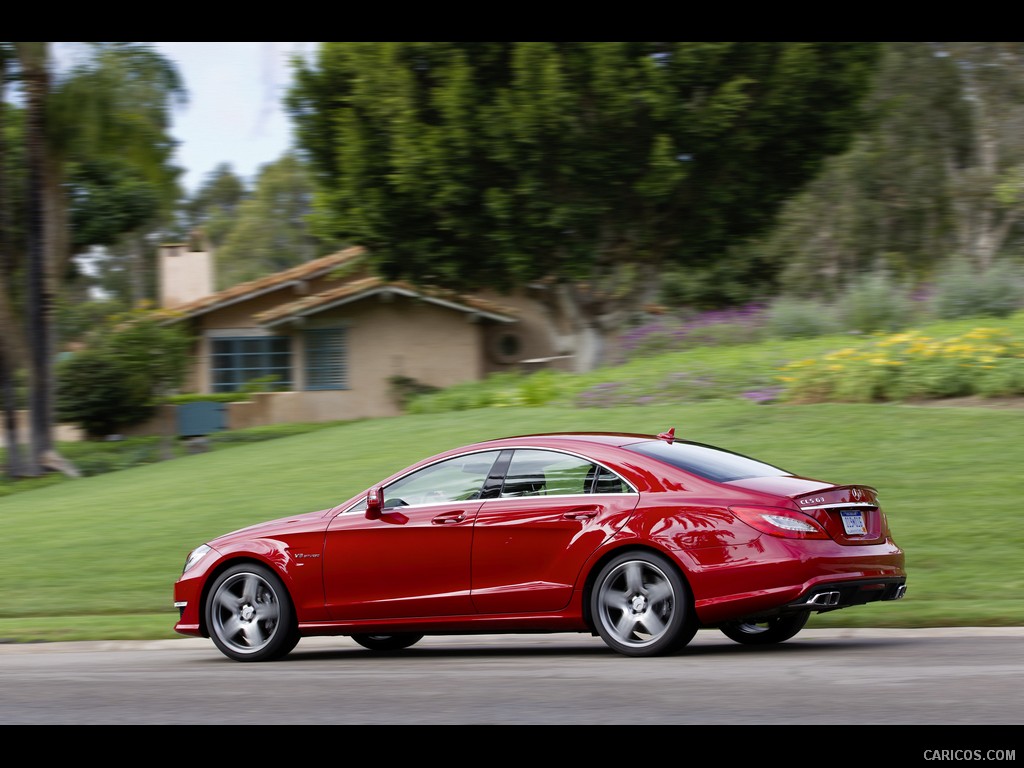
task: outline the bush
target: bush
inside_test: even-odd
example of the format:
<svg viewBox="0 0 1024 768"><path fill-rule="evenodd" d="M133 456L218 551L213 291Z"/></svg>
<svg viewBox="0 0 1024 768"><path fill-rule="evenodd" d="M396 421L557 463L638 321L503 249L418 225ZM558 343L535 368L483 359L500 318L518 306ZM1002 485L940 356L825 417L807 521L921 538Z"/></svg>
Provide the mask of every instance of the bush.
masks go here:
<svg viewBox="0 0 1024 768"><path fill-rule="evenodd" d="M841 294L837 302L837 307L841 323L848 330L866 333L895 331L907 327L915 317L915 306L907 290L883 271L862 276Z"/></svg>
<svg viewBox="0 0 1024 768"><path fill-rule="evenodd" d="M791 402L863 402L941 398L980 394L986 396L1024 394L1024 346L1003 330L980 327L959 335L945 338L933 338L917 332L906 332L878 338L866 345L838 350L825 355L793 362L785 366L780 377L785 386L783 398Z"/></svg>
<svg viewBox="0 0 1024 768"><path fill-rule="evenodd" d="M163 393L179 385L184 377L189 339L181 329L162 325L150 312L139 311L115 318L109 326L97 328L87 339L85 348L72 353L57 365L57 415L63 421L77 424L91 437L101 437L146 420L154 413Z"/></svg>
<svg viewBox="0 0 1024 768"><path fill-rule="evenodd" d="M688 317L660 317L625 330L614 339L610 356L617 362L643 357L649 357L699 346L718 346L732 344L755 343L764 339L766 334L763 324L764 308L758 304L750 304L742 307L704 312Z"/></svg>
<svg viewBox="0 0 1024 768"><path fill-rule="evenodd" d="M218 393L189 393L165 396L162 402L172 405L178 405L196 402L212 402L227 403L244 401L250 399L248 392L240 392Z"/></svg>
<svg viewBox="0 0 1024 768"><path fill-rule="evenodd" d="M151 417L156 409L147 372L125 364L116 354L107 349L87 349L75 353L58 366L57 412L61 420L76 424L91 437L100 437L118 432L123 426L139 423Z"/></svg>
<svg viewBox="0 0 1024 768"><path fill-rule="evenodd" d="M527 375L521 382L519 388L520 397L524 404L530 406L539 406L548 404L557 400L564 393L564 386L567 380L565 375L551 371L541 370Z"/></svg>
<svg viewBox="0 0 1024 768"><path fill-rule="evenodd" d="M783 298L773 302L766 314L766 327L769 334L773 337L785 339L818 337L840 332L842 328L836 314L836 310L824 302L804 299Z"/></svg>
<svg viewBox="0 0 1024 768"><path fill-rule="evenodd" d="M932 310L937 317L945 319L980 316L1007 317L1024 305L1024 281L1019 268L1005 262L994 265L984 272L978 273L965 263L961 262L949 268L937 278L935 293L932 302Z"/></svg>
<svg viewBox="0 0 1024 768"><path fill-rule="evenodd" d="M410 401L417 397L439 391L438 387L424 383L410 377L399 375L389 377L390 392L392 397L400 409L405 409Z"/></svg>

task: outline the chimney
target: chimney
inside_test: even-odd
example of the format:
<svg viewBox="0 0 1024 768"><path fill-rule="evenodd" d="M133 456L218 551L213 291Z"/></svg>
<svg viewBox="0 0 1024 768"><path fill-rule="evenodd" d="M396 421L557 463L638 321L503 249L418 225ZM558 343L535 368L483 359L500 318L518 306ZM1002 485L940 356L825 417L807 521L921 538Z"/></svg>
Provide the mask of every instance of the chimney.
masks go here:
<svg viewBox="0 0 1024 768"><path fill-rule="evenodd" d="M214 292L212 257L206 250L195 250L200 246L190 244L168 244L160 246L159 255L160 307L166 309L172 309L210 295Z"/></svg>

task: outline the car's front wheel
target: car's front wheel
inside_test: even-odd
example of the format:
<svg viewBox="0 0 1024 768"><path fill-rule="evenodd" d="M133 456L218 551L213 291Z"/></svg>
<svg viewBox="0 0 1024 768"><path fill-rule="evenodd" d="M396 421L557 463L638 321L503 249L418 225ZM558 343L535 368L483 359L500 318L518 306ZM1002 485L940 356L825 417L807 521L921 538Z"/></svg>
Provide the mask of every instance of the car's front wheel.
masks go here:
<svg viewBox="0 0 1024 768"><path fill-rule="evenodd" d="M794 637L806 624L811 612L805 611L798 613L777 617L764 621L743 621L733 622L723 625L720 629L727 637L738 643L749 645L767 645L781 643Z"/></svg>
<svg viewBox="0 0 1024 768"><path fill-rule="evenodd" d="M405 649L413 645L423 638L424 634L410 633L399 633L395 634L355 634L351 636L355 642L367 649L377 651L395 651Z"/></svg>
<svg viewBox="0 0 1024 768"><path fill-rule="evenodd" d="M231 566L218 576L212 585L205 608L207 629L214 643L223 654L236 661L267 661L279 659L288 654L298 642L299 635L292 601L282 581L271 569L253 562Z"/></svg>
<svg viewBox="0 0 1024 768"><path fill-rule="evenodd" d="M648 552L631 552L617 556L606 564L598 574L591 595L591 613L597 632L605 643L615 651L628 656L653 656L673 653L688 644L696 632L697 627L688 585L676 567L662 555Z"/></svg>

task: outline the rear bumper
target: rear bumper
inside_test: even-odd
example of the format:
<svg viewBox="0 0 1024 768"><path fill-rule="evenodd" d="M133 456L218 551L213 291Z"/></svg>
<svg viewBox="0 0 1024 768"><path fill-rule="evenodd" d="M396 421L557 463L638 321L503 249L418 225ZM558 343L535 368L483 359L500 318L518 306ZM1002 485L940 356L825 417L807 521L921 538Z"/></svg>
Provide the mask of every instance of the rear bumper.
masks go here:
<svg viewBox="0 0 1024 768"><path fill-rule="evenodd" d="M878 578L817 584L799 597L781 609L783 613L789 613L810 610L818 612L824 612L881 601L901 600L906 594L906 577L892 577L890 578Z"/></svg>
<svg viewBox="0 0 1024 768"><path fill-rule="evenodd" d="M868 577L845 580L822 580L804 588L797 596L781 601L776 600L782 595L782 590L775 592L774 605L766 604L765 595L723 603L698 608L702 627L717 627L722 623L736 621L761 622L780 616L803 612L822 613L882 601L895 601L903 598L906 592L906 577L901 575Z"/></svg>

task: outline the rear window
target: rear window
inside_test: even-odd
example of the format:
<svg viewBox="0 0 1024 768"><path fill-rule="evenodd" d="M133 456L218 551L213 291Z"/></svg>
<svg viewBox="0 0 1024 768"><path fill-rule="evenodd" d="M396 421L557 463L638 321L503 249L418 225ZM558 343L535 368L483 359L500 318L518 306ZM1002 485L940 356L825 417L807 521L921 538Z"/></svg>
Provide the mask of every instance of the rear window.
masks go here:
<svg viewBox="0 0 1024 768"><path fill-rule="evenodd" d="M780 476L789 476L791 473L776 467L739 454L705 445L685 442L676 442L670 443L658 440L622 446L627 450L661 461L701 477L717 482L725 482L757 477Z"/></svg>

